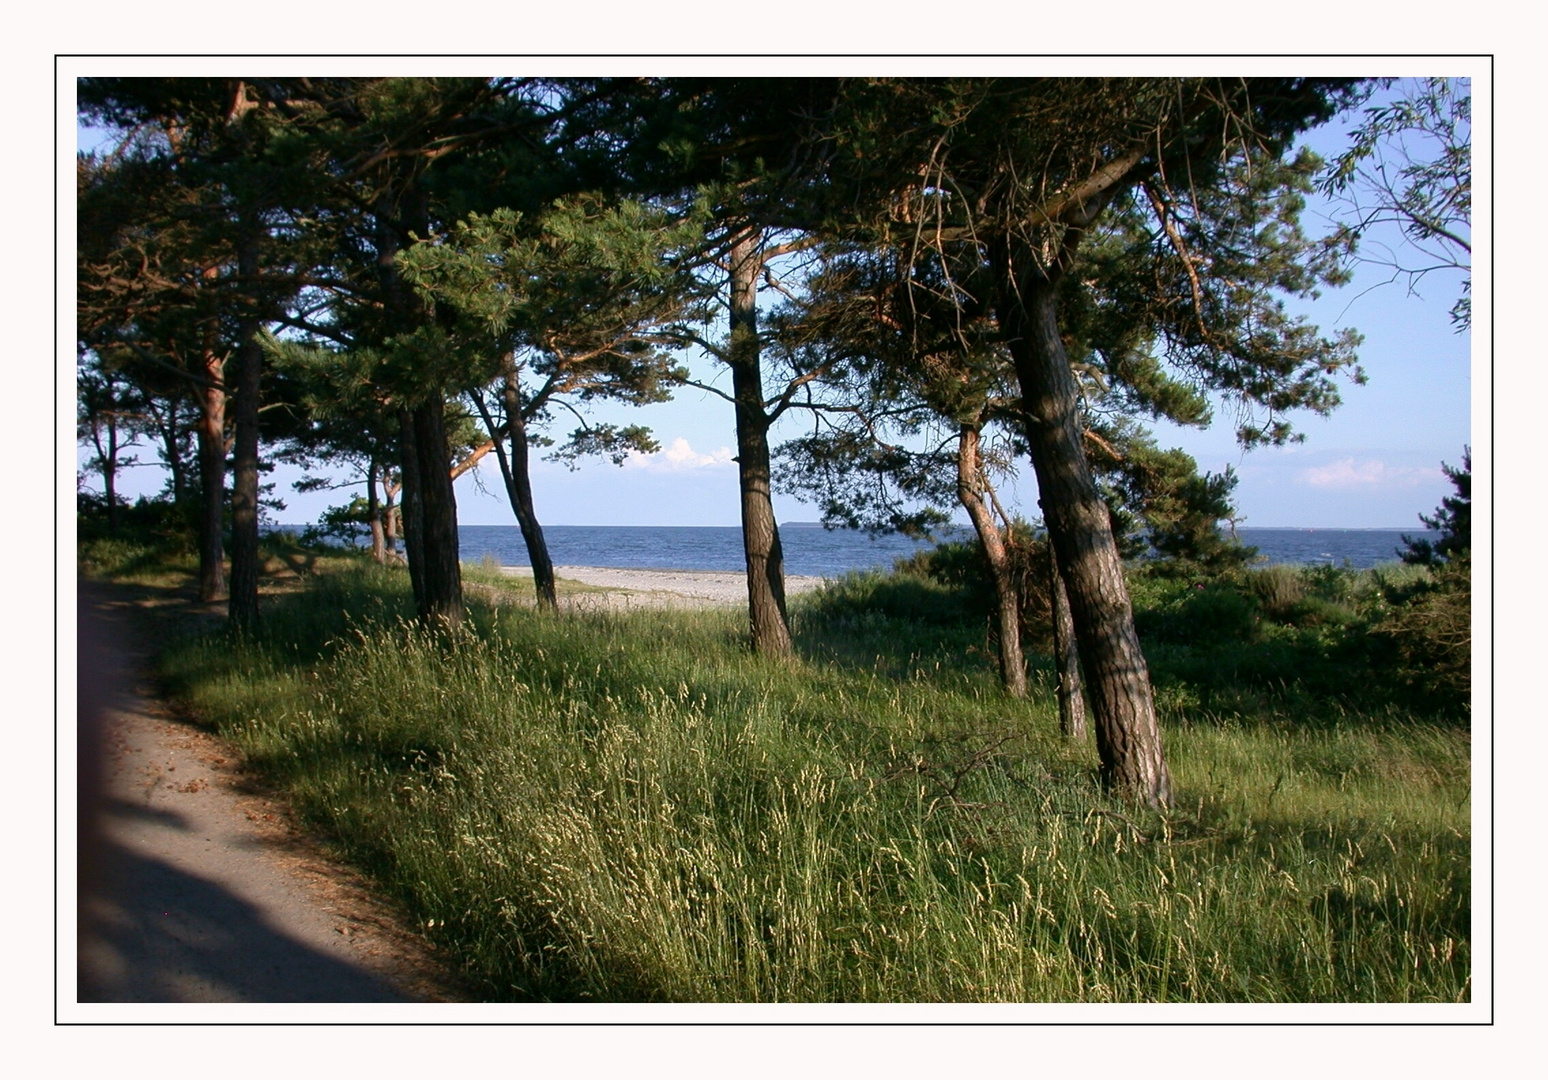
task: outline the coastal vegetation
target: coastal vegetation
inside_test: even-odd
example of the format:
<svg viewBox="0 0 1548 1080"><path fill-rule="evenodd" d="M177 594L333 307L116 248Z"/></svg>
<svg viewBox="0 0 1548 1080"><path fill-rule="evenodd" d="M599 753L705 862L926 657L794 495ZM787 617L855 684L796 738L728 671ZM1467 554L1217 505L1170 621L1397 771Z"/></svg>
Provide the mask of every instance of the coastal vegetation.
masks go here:
<svg viewBox="0 0 1548 1080"><path fill-rule="evenodd" d="M750 653L734 610L539 610L499 574L468 565L469 617L454 634L430 632L417 622L406 574L361 558L312 555L304 587L271 598L259 628L167 634L159 674L178 709L236 743L253 769L288 793L304 820L393 894L487 1000L730 1001L1459 1001L1471 994L1471 765L1467 706L1414 691L1379 632L1401 594L1435 578L1430 568L1394 564L1367 571L1258 566L1210 581L1131 568L1130 581L1177 786L1177 805L1163 812L1137 807L1102 790L1093 745L1060 734L1053 665L1033 636L1026 698L1000 692L982 585L921 559L892 573L855 574L792 602L793 661ZM117 544L82 548L97 573L164 590L191 581L195 563ZM272 565L299 565L302 554L276 539Z"/></svg>
<svg viewBox="0 0 1548 1080"><path fill-rule="evenodd" d="M532 449L621 460L657 445L645 426L593 423L588 402L655 402L690 384L733 408L751 647L770 656L794 655L773 489L777 452L787 479L811 465L901 485L906 507L868 492L858 510L826 491L827 513L911 522L943 493L968 512L996 572L1003 686L1024 694L1004 533L1015 528L995 500L991 474L1020 459L1031 463L1043 517L1068 731L1092 722L1105 785L1155 809L1172 800L1155 707L1124 576L1110 489L1159 505L1185 489L1204 526L1226 511L1232 476L1204 477L1151 441L1143 420L1202 426L1228 411L1243 447L1294 441L1293 418L1335 409L1342 380L1362 381L1353 329L1328 336L1285 305L1344 282L1371 214L1319 236L1302 226L1305 197L1319 185L1363 208L1390 195L1413 243L1466 244L1470 189L1466 85L1427 80L1418 110L1367 110L1349 154L1330 165L1297 144L1304 133L1365 102L1381 81L1350 78L83 78L76 87L81 119L113 137L77 162L80 430L114 516L120 455L139 436L153 441L172 475L172 498L196 509L201 597L226 600L232 622L257 626L262 473L279 457L358 473L376 553L386 563L400 538L420 622L453 630L465 618L453 480L493 451L529 551L540 601L557 600L527 472ZM1397 187L1371 191L1372 168L1413 127L1439 139L1436 162L1416 161ZM782 454L774 425L800 412L813 424L805 454ZM730 390L696 378L680 361L689 351L730 374ZM546 433L568 417L580 423L565 439ZM1172 495L1134 489L1164 478Z"/></svg>
<svg viewBox="0 0 1548 1080"><path fill-rule="evenodd" d="M1285 305L1346 281L1364 229L1395 214L1418 246L1440 244L1466 270L1470 188L1466 83L1427 79L1413 109L1368 109L1349 153L1329 165L1298 146L1302 133L1367 100L1373 80L1281 78L82 79L81 115L117 141L78 160L78 435L104 494L79 493L79 570L153 594L226 602L225 624L164 634L158 671L176 707L231 739L312 825L396 896L490 1000L837 1001L1466 1001L1470 986L1470 456L1446 472L1457 488L1399 564L1368 570L1264 566L1222 532L1235 482L1156 442L1149 420L1201 426L1229 414L1243 448L1297 441L1292 418L1327 415L1360 372L1353 329L1328 337ZM746 608L633 612L565 603L574 585L555 579L526 471L535 450L569 462L652 450L649 428L594 422L590 402L659 402L684 386L721 398L734 413ZM911 532L965 511L976 538L789 599L773 490L817 500L828 524ZM495 571L460 565L454 480L493 453L534 567L535 597ZM278 459L317 468L311 484L365 487L318 527L372 530L370 558L261 535L265 471ZM153 444L170 477L163 496L130 506L117 493L127 447ZM1412 126L1441 140L1439 156L1373 188L1374 165ZM1361 209L1355 223L1315 236L1301 225L1306 195L1319 186ZM1023 521L999 505L997 478L1030 463L1042 518ZM729 374L730 389L693 378L688 354ZM811 434L778 444L776 423L801 413Z"/></svg>

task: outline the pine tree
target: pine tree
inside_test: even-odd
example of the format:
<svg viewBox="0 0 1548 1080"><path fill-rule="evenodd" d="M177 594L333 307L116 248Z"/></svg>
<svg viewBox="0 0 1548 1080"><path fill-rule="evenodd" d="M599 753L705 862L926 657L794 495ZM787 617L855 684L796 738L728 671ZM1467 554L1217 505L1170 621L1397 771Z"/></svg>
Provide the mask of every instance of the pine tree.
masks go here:
<svg viewBox="0 0 1548 1080"><path fill-rule="evenodd" d="M533 499L529 475L531 447L551 441L540 433L560 407L583 421L552 456L572 464L587 455L602 455L620 465L631 452L649 453L659 449L646 427L586 423L579 410L589 401L612 399L638 405L665 400L688 373L673 360L674 325L690 315L691 282L673 263L700 240L699 226L629 201L607 206L596 196L562 199L540 214L525 217L512 209L469 217L431 243L419 244L400 255L401 270L429 302L452 317L424 329L443 347L461 352L471 373L469 395L482 418L530 557L540 606L551 608L557 604L553 568Z"/></svg>
<svg viewBox="0 0 1548 1080"><path fill-rule="evenodd" d="M1421 521L1428 529L1440 532L1439 539L1402 537L1406 549L1400 553L1403 563L1436 566L1469 557L1471 542L1471 471L1470 448L1464 448L1461 468L1456 468L1443 463L1441 468L1454 487L1455 494L1445 497L1433 516L1419 515Z"/></svg>
<svg viewBox="0 0 1548 1080"><path fill-rule="evenodd" d="M1237 428L1244 445L1293 439L1286 415L1296 409L1327 411L1339 401L1332 375L1353 367L1354 336L1330 341L1286 313L1279 297L1341 280L1340 249L1305 238L1296 220L1319 163L1286 154L1293 135L1335 113L1349 86L1312 80L1117 79L927 80L855 81L833 118L828 165L857 230L931 260L958 249L976 253L973 273L955 278L951 294L962 309L992 313L1015 370L1043 513L1069 594L1106 781L1152 806L1169 802L1170 788L1151 692L1105 502L1086 455L1081 386L1074 366L1089 347L1104 357L1103 377L1133 409L1171 415L1190 407L1194 422L1207 418L1205 392L1224 393L1259 410ZM1104 349L1104 329L1120 347Z"/></svg>

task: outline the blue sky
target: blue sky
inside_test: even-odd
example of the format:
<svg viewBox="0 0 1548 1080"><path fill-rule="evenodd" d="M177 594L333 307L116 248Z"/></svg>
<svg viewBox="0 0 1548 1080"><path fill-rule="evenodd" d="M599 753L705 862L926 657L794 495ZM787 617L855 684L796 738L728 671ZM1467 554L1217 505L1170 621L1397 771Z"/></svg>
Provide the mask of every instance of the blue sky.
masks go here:
<svg viewBox="0 0 1548 1080"><path fill-rule="evenodd" d="M1354 325L1366 336L1359 355L1369 383L1344 385L1342 406L1327 418L1300 416L1295 426L1307 436L1303 444L1243 452L1235 443L1229 409L1218 409L1216 424L1203 431L1166 426L1156 432L1161 444L1186 449L1206 471L1234 468L1239 480L1235 495L1244 525L1264 527L1417 527L1417 514L1431 511L1451 489L1440 468L1442 460L1456 465L1473 437L1470 335L1453 333L1448 313L1460 289L1460 275L1436 273L1425 278L1417 295L1379 267L1363 266L1350 286L1298 307L1326 331ZM618 467L593 461L574 472L559 464L535 460L532 479L537 510L545 524L624 525L735 525L739 517L730 404L701 390L683 389L673 401L640 409L598 409L597 418L650 425L663 451ZM489 459L457 484L459 518L463 524L514 524L494 461ZM299 494L289 489L297 474L278 469L276 495L287 503L278 520L303 523L348 496L346 492ZM1001 495L1028 517L1037 516L1035 484L1028 464ZM1341 117L1305 140L1326 157L1339 151L1354 120ZM131 495L154 492L163 482L160 468L130 469L120 489ZM816 509L787 495L776 495L776 512L783 521L816 519ZM698 379L728 387L729 376L701 357L687 357ZM1313 231L1326 221L1327 208L1314 198L1304 219ZM793 416L775 430L776 439L799 433L802 422Z"/></svg>

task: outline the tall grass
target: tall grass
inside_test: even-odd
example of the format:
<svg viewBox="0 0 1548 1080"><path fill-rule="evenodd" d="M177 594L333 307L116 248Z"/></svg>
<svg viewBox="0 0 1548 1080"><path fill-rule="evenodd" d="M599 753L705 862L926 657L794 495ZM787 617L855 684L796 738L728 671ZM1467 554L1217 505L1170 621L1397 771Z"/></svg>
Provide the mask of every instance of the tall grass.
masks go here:
<svg viewBox="0 0 1548 1080"><path fill-rule="evenodd" d="M165 654L165 672L180 699L240 744L347 853L398 895L493 1000L730 1001L1456 1001L1469 995L1468 741L1456 729L1390 714L1222 716L1178 706L1166 730L1179 807L1162 817L1107 800L1095 787L1091 748L1062 743L1050 694L1012 703L996 692L991 658L967 653L958 631L855 605L844 623L834 594L795 613L802 660L769 663L745 651L738 612L541 613L521 606L478 607L461 635L429 637L411 625L400 576L368 569L321 576L310 591L276 601L259 636L188 638Z"/></svg>

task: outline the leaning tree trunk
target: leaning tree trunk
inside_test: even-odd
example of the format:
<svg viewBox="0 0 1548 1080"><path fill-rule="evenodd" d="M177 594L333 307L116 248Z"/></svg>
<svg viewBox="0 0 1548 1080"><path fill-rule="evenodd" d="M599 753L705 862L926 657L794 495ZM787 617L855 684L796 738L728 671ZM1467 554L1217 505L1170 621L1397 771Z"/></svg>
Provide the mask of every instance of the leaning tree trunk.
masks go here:
<svg viewBox="0 0 1548 1080"><path fill-rule="evenodd" d="M226 593L224 566L223 524L226 470L224 360L208 343L203 352L202 371L205 381L199 392L199 415L196 427L200 486L199 547L200 600L207 602L223 599Z"/></svg>
<svg viewBox="0 0 1548 1080"><path fill-rule="evenodd" d="M1051 543L1048 554L1048 579L1057 679L1057 695L1062 735L1072 739L1084 739L1087 732L1086 714L1080 674L1080 657L1068 595Z"/></svg>
<svg viewBox="0 0 1548 1080"><path fill-rule="evenodd" d="M545 611L557 609L556 581L552 562L541 525L536 515L530 480L530 448L521 398L519 375L512 356L506 356L503 393L510 447L508 455L499 429L479 392L472 394L491 440L507 491L508 500L517 519L533 572L538 606Z"/></svg>
<svg viewBox="0 0 1548 1080"><path fill-rule="evenodd" d="M979 452L980 434L977 429L964 427L959 436L957 489L960 501L968 513L988 559L996 591L996 615L999 637L998 656L1002 685L1008 695L1015 698L1024 698L1027 693L1025 664L1021 643L1020 609L1021 601L1003 536L981 494L985 484Z"/></svg>
<svg viewBox="0 0 1548 1080"><path fill-rule="evenodd" d="M756 305L756 284L763 265L757 229L748 228L733 242L730 253L730 345L728 362L733 376L742 529L747 571L750 628L754 650L767 655L786 656L794 653L785 601L782 549L772 504L768 417L764 404Z"/></svg>
<svg viewBox="0 0 1548 1080"><path fill-rule="evenodd" d="M1055 282L1041 273L1031 252L1021 247L1013 257L1003 246L995 252L999 294L997 306L1022 391L1026 429L1046 524L1066 586L1094 722L1103 779L1111 788L1156 808L1170 803L1171 792L1145 659L1141 651L1107 507L1098 490L1083 452L1078 389L1059 330Z"/></svg>

